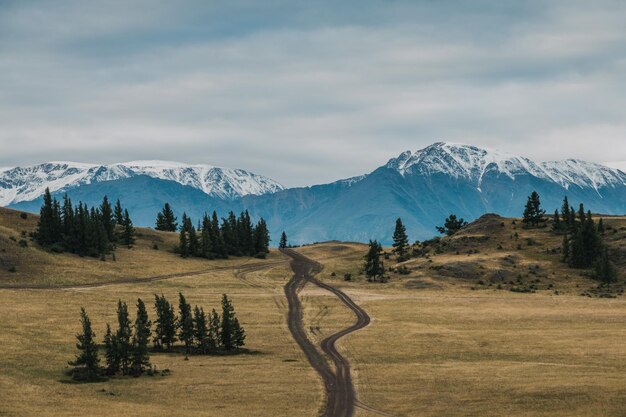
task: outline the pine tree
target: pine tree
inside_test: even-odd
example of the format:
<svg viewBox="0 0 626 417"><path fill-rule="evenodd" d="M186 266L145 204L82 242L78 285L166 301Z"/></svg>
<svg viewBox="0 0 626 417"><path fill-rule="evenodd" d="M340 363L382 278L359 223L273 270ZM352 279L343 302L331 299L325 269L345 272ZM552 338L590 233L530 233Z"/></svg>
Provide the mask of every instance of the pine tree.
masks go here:
<svg viewBox="0 0 626 417"><path fill-rule="evenodd" d="M284 230L281 235L279 246L281 249L287 248L287 236Z"/></svg>
<svg viewBox="0 0 626 417"><path fill-rule="evenodd" d="M124 223L124 213L119 199L117 199L116 202L114 209L114 217L116 224L121 225L125 224Z"/></svg>
<svg viewBox="0 0 626 417"><path fill-rule="evenodd" d="M214 308L212 310L209 321L209 331L208 335L209 341L209 351L212 352L216 351L221 345L221 333L220 329L221 323L221 319L219 315Z"/></svg>
<svg viewBox="0 0 626 417"><path fill-rule="evenodd" d="M563 228L561 223L559 214L558 210L555 210L553 218L553 222L552 227L554 231L560 232Z"/></svg>
<svg viewBox="0 0 626 417"><path fill-rule="evenodd" d="M123 226L121 238L122 243L130 248L131 248L135 240L135 230L127 209L124 209L123 220L122 226Z"/></svg>
<svg viewBox="0 0 626 417"><path fill-rule="evenodd" d="M369 245L369 249L365 259L364 271L367 277L370 282L383 279L385 270L384 269L384 265L381 259L382 246L375 240L370 240Z"/></svg>
<svg viewBox="0 0 626 417"><path fill-rule="evenodd" d="M104 338L105 358L107 366L106 367L106 371L107 375L115 375L120 369L120 359L118 342L116 336L112 334L110 325L107 322L106 329L106 333Z"/></svg>
<svg viewBox="0 0 626 417"><path fill-rule="evenodd" d="M234 308L231 301L228 298L226 294L223 294L222 300L222 304L221 327L220 332L221 344L224 350L231 351L236 348L235 321L235 317Z"/></svg>
<svg viewBox="0 0 626 417"><path fill-rule="evenodd" d="M603 220L601 217L598 222L597 231L602 235L604 235L605 231L605 229L603 224Z"/></svg>
<svg viewBox="0 0 626 417"><path fill-rule="evenodd" d="M98 350L97 345L94 340L96 336L92 329L90 320L84 308L81 308L81 315L82 333L76 335L77 341L76 347L79 351L75 360L68 363L75 368L71 372L74 379L86 381L93 381L98 379L101 374L101 369L99 363Z"/></svg>
<svg viewBox="0 0 626 417"><path fill-rule="evenodd" d="M194 337L198 351L202 354L206 354L210 352L210 346L209 329L207 321L207 317L203 309L196 306L194 309L193 323L194 333Z"/></svg>
<svg viewBox="0 0 626 417"><path fill-rule="evenodd" d="M246 335L244 330L241 326L237 318L235 317L234 316L233 325L233 344L235 349L239 349L241 348L245 345L245 341Z"/></svg>
<svg viewBox="0 0 626 417"><path fill-rule="evenodd" d="M134 332L132 344L131 359L131 370L134 375L139 375L143 373L145 369L150 367L148 348L151 332L151 322L149 319L144 302L140 299L137 300L137 313L134 328Z"/></svg>
<svg viewBox="0 0 626 417"><path fill-rule="evenodd" d="M524 211L523 216L523 222L531 225L536 226L541 222L544 221L545 210L541 209L540 199L539 194L534 190L528 198Z"/></svg>
<svg viewBox="0 0 626 417"><path fill-rule="evenodd" d="M395 230L393 236L393 243L394 251L398 256L398 261L401 262L406 260L408 244L408 237L406 233L406 229L399 217L396 222Z"/></svg>
<svg viewBox="0 0 626 417"><path fill-rule="evenodd" d="M228 258L228 253L226 245L224 241L223 234L220 228L217 213L213 211L211 222L212 230L214 231L214 235L215 239L213 243L213 247L216 254L219 258L226 259Z"/></svg>
<svg viewBox="0 0 626 417"><path fill-rule="evenodd" d="M187 353L191 353L191 348L193 344L194 337L193 320L191 308L190 304L187 303L185 297L179 292L179 320L178 324L179 330L179 340L184 343Z"/></svg>
<svg viewBox="0 0 626 417"><path fill-rule="evenodd" d="M156 226L156 230L174 232L177 230L178 225L176 221L177 219L174 214L168 202L166 202L161 212L157 214Z"/></svg>
<svg viewBox="0 0 626 417"><path fill-rule="evenodd" d="M46 188L43 198L43 204L40 211L40 216L37 233L36 234L38 243L43 246L52 245L55 241L54 232L55 234L55 224L53 201L49 188Z"/></svg>
<svg viewBox="0 0 626 417"><path fill-rule="evenodd" d="M608 254L608 250L605 246L601 252L601 254L596 264L595 271L597 279L605 285L609 287L611 283L615 282L617 279L617 273L615 267L610 260Z"/></svg>
<svg viewBox="0 0 626 417"><path fill-rule="evenodd" d="M155 347L162 348L164 347L169 350L176 340L176 319L174 311L174 308L166 298L162 294L161 296L155 295L155 308L157 316L155 323L156 324L154 341Z"/></svg>
<svg viewBox="0 0 626 417"><path fill-rule="evenodd" d="M262 217L258 222L254 229L254 234L255 248L254 250L255 254L265 254L269 253L269 249L270 237L266 222Z"/></svg>
<svg viewBox="0 0 626 417"><path fill-rule="evenodd" d="M563 202L563 204L561 210L561 214L563 222L563 228L567 229L567 231L571 233L573 230L573 226L571 223L571 214L569 202L567 196L565 196Z"/></svg>
<svg viewBox="0 0 626 417"><path fill-rule="evenodd" d="M467 222L462 218L457 219L457 217L455 214L451 214L444 220L444 226L436 226L437 231L442 234L446 234L447 236L451 236L457 232L463 227L467 225Z"/></svg>
<svg viewBox="0 0 626 417"><path fill-rule="evenodd" d="M100 207L100 212L102 225L106 233L107 238L109 242L115 242L115 220L114 220L112 208L108 200L108 196L104 195L102 203Z"/></svg>
<svg viewBox="0 0 626 417"><path fill-rule="evenodd" d="M120 366L123 374L126 375L129 373L130 365L130 358L132 347L131 340L132 334L131 323L129 317L127 304L119 299L117 308L118 328L115 336L117 341Z"/></svg>

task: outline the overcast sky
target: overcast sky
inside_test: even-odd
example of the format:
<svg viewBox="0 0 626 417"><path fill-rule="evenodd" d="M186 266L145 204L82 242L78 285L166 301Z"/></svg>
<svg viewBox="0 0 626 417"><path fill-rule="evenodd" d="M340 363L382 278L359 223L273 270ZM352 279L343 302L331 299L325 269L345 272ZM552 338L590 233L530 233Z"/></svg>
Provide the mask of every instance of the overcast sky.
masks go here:
<svg viewBox="0 0 626 417"><path fill-rule="evenodd" d="M565 0L561 1L380 1L209 0L168 2L146 1L0 1L0 166L15 166L54 160L107 163L141 159L161 159L242 168L271 177L288 186L319 183L369 172L406 149L416 150L436 141L451 141L491 147L541 160L579 158L599 162L626 161L626 1Z"/></svg>

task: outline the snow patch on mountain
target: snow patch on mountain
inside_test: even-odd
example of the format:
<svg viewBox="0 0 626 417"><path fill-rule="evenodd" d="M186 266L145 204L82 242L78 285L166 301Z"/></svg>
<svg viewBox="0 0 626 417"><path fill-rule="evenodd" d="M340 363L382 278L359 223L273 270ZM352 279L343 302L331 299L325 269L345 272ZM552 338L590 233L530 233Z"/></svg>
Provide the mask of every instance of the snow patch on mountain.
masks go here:
<svg viewBox="0 0 626 417"><path fill-rule="evenodd" d="M414 152L406 151L389 161L385 167L395 170L404 176L409 175L432 175L438 173L443 174L456 178L466 179L474 183L479 190L484 176L488 172L505 175L514 180L521 175L531 175L538 178L555 182L567 189L573 185L584 187L591 187L597 190L601 187L609 186L626 185L626 174L618 170L594 163L570 159L563 161L555 161L538 163L526 158L487 148L479 148L474 146L455 143L438 142L423 149Z"/></svg>
<svg viewBox="0 0 626 417"><path fill-rule="evenodd" d="M47 187L53 192L90 183L123 179L139 175L145 175L155 178L169 180L199 189L211 196L226 199L233 199L246 195L258 195L277 192L285 188L272 179L239 169L220 168L209 165L189 165L177 162L159 161L136 161L106 165L101 165L59 161L54 161L33 166L10 168L0 172L0 205L4 206L22 201L31 201L42 195Z"/></svg>

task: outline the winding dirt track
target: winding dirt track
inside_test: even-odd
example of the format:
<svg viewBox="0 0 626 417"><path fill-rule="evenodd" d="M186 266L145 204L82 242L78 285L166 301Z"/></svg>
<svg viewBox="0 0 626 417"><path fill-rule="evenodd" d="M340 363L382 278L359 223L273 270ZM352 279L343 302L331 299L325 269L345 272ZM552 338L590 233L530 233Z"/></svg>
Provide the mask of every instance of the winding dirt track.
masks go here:
<svg viewBox="0 0 626 417"><path fill-rule="evenodd" d="M281 251L292 258L291 266L294 272L292 279L286 284L284 289L289 303L288 326L294 338L304 352L312 366L321 376L325 386L327 401L323 416L328 417L351 417L358 402L356 398L354 386L351 377L349 361L337 351L336 343L340 338L365 327L370 323L370 316L343 292L314 278L313 275L321 271L322 265L301 254L289 249L285 249ZM307 337L302 322L303 315L301 302L297 293L303 288L307 281L333 293L348 307L356 314L357 320L353 325L322 340L321 345L322 350L333 360L335 367L334 373L330 368L322 355Z"/></svg>

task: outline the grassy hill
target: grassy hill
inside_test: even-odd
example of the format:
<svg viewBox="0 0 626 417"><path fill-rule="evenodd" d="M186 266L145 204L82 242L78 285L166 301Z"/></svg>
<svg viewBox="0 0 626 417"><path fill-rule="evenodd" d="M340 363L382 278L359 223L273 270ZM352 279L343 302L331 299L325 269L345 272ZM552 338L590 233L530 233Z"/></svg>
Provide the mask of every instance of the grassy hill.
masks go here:
<svg viewBox="0 0 626 417"><path fill-rule="evenodd" d="M243 262L255 263L268 262L263 260L244 258L234 258L227 260L182 259L172 251L178 243L178 233L162 232L146 228L136 228L136 241L131 250L121 245L117 248L114 256L109 254L104 262L97 258L83 257L68 253L52 253L43 249L36 244L31 237L37 226L38 216L28 213L0 207L0 286L23 285L46 285L51 286L122 281L155 277L172 274L178 274L237 265ZM277 255L270 255L270 261Z"/></svg>

